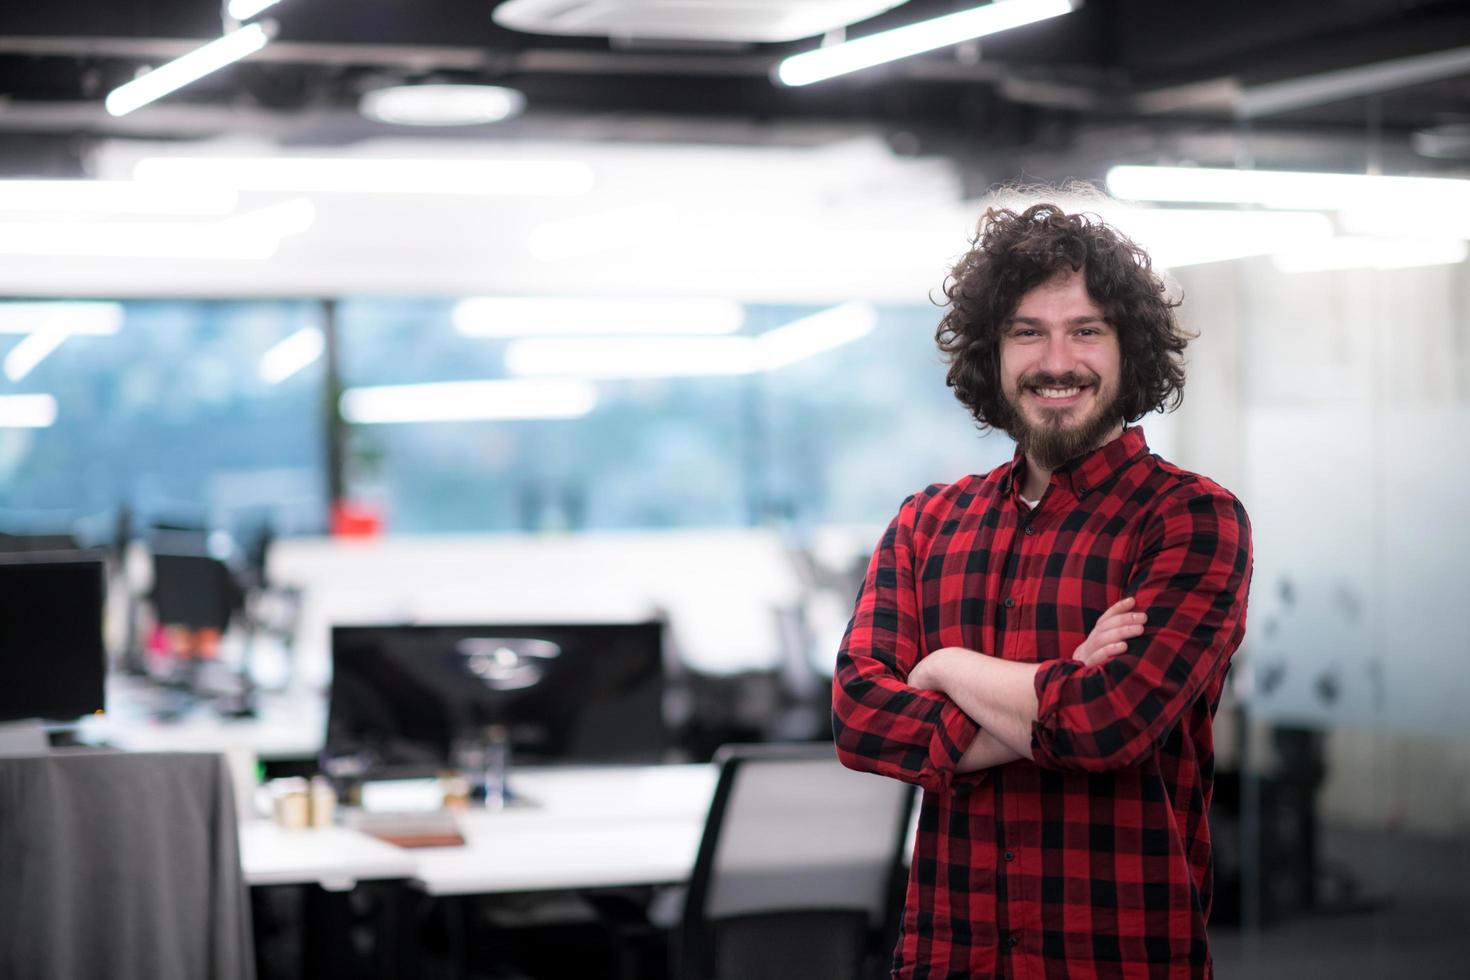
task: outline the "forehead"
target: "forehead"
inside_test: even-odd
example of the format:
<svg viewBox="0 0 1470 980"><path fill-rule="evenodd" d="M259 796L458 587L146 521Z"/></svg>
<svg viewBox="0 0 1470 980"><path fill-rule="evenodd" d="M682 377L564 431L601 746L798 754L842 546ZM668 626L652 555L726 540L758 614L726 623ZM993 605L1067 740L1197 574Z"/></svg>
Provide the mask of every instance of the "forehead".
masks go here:
<svg viewBox="0 0 1470 980"><path fill-rule="evenodd" d="M1087 289L1083 272L1068 270L1034 287L1022 296L1011 318L1066 321L1084 317L1105 318L1104 310L1092 299Z"/></svg>

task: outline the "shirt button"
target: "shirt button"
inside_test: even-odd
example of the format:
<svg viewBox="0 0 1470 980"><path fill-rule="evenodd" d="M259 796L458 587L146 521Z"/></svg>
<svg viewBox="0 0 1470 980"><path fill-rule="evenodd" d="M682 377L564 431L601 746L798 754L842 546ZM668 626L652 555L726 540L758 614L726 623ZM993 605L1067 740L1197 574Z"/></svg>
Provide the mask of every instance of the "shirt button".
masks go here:
<svg viewBox="0 0 1470 980"><path fill-rule="evenodd" d="M1089 493L1091 488L1085 485L1079 488L1079 495L1085 495Z"/></svg>
<svg viewBox="0 0 1470 980"><path fill-rule="evenodd" d="M1003 601L1003 606L1008 609L1014 607L1014 601L1013 597L1008 597Z"/></svg>
<svg viewBox="0 0 1470 980"><path fill-rule="evenodd" d="M1029 524L1024 526L1024 534L1029 535L1033 535L1036 533L1036 529Z"/></svg>
<svg viewBox="0 0 1470 980"><path fill-rule="evenodd" d="M1006 942L1007 946L1014 948L1019 944L1019 938L1013 934L1007 937Z"/></svg>
<svg viewBox="0 0 1470 980"><path fill-rule="evenodd" d="M1004 860L1008 862L1013 861L1015 856L1013 851L1006 850L1003 855Z"/></svg>

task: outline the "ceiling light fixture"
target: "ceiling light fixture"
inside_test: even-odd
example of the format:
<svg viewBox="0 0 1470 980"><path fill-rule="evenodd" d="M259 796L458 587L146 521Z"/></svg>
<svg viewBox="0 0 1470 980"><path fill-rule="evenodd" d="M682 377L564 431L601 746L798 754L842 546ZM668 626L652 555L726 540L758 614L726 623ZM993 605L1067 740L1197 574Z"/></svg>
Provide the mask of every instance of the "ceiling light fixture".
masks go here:
<svg viewBox="0 0 1470 980"><path fill-rule="evenodd" d="M581 381L512 379L450 382L351 388L342 393L339 405L343 418L350 423L371 424L500 420L545 420L575 418L588 415L597 405L596 387Z"/></svg>
<svg viewBox="0 0 1470 980"><path fill-rule="evenodd" d="M500 297L473 297L460 301L452 312L452 324L461 335L480 337L518 337L534 335L658 334L728 334L737 332L744 323L744 308L740 303L726 300L663 298L657 299L506 296Z"/></svg>
<svg viewBox="0 0 1470 980"><path fill-rule="evenodd" d="M55 397L49 394L0 395L0 428L47 428L54 424L57 417L57 403Z"/></svg>
<svg viewBox="0 0 1470 980"><path fill-rule="evenodd" d="M1217 210L1195 208L1107 208L1101 216L1147 250L1156 264L1168 269L1268 254L1286 249L1307 248L1331 240L1334 231L1332 220L1325 214L1301 211ZM1086 210L1087 204L1078 204L1079 209Z"/></svg>
<svg viewBox="0 0 1470 980"><path fill-rule="evenodd" d="M134 179L177 186L223 186L244 190L445 195L569 197L588 193L595 182L592 167L579 161L442 159L403 159L355 157L280 157L249 158L231 157L149 157L136 162Z"/></svg>
<svg viewBox="0 0 1470 980"><path fill-rule="evenodd" d="M288 379L318 360L325 351L325 335L319 327L307 326L294 332L275 344L263 353L259 365L259 375L266 384L276 384Z"/></svg>
<svg viewBox="0 0 1470 980"><path fill-rule="evenodd" d="M777 68L776 78L788 86L806 85L881 64L1015 28L1068 13L1079 4L1070 0L996 0L988 4L796 55L783 60Z"/></svg>
<svg viewBox="0 0 1470 980"><path fill-rule="evenodd" d="M37 302L0 302L0 333L25 334L62 327L72 334L103 335L116 333L121 327L124 316L123 308L119 303L88 301L41 301Z"/></svg>
<svg viewBox="0 0 1470 980"><path fill-rule="evenodd" d="M406 84L381 88L365 93L359 101L359 112L367 118L387 124L434 127L468 126L495 123L519 115L525 107L525 96L517 90L499 86L468 84Z"/></svg>
<svg viewBox="0 0 1470 980"><path fill-rule="evenodd" d="M228 16L238 22L247 21L280 2L280 0L231 0L226 8Z"/></svg>
<svg viewBox="0 0 1470 980"><path fill-rule="evenodd" d="M797 320L760 335L754 339L756 367L763 370L775 370L846 344L869 334L877 324L877 311L867 303L846 303Z"/></svg>
<svg viewBox="0 0 1470 980"><path fill-rule="evenodd" d="M276 27L272 20L242 27L120 86L109 93L104 102L107 112L114 116L123 116L215 71L240 60L265 47L275 33Z"/></svg>
<svg viewBox="0 0 1470 980"><path fill-rule="evenodd" d="M213 216L229 214L238 204L238 192L226 187L175 187L124 180L74 180L0 179L0 211L78 214L138 214L168 216Z"/></svg>
<svg viewBox="0 0 1470 980"><path fill-rule="evenodd" d="M871 331L876 323L876 312L867 304L851 303L821 311L754 337L669 337L547 338L521 339L507 345L504 356L506 368L513 375L619 379L744 375L767 370L775 370L858 339Z"/></svg>
<svg viewBox="0 0 1470 980"><path fill-rule="evenodd" d="M1470 248L1463 239L1384 238L1361 236L1343 236L1315 245L1308 249L1279 253L1272 257L1275 267L1283 273L1298 273L1365 268L1383 270L1440 265L1452 265L1464 262L1470 253Z"/></svg>
<svg viewBox="0 0 1470 980"><path fill-rule="evenodd" d="M48 356L74 335L109 335L120 331L124 312L119 304L102 302L62 302L15 303L0 304L0 332L25 334L7 353L3 362L3 373L10 382L21 381Z"/></svg>
<svg viewBox="0 0 1470 980"><path fill-rule="evenodd" d="M1107 190L1120 198L1143 201L1257 205L1281 209L1324 210L1429 206L1450 213L1470 206L1470 180L1443 178L1209 168L1122 165L1111 168L1106 175Z"/></svg>

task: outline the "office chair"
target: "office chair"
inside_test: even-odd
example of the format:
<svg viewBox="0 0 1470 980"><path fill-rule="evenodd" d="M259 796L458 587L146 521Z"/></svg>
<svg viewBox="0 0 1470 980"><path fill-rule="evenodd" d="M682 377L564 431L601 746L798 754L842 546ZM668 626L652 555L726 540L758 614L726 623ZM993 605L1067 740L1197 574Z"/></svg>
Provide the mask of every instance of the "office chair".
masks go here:
<svg viewBox="0 0 1470 980"><path fill-rule="evenodd" d="M886 972L889 950L883 949L902 871L914 789L896 781L842 768L830 743L722 747L716 756L719 777L673 945L673 972L677 980L738 980L742 978L820 980L853 980Z"/></svg>
<svg viewBox="0 0 1470 980"><path fill-rule="evenodd" d="M128 753L89 751L0 758L0 880L5 898L0 920L0 976L17 980L252 980L255 976L249 901L241 870L231 781L224 756L198 753Z"/></svg>

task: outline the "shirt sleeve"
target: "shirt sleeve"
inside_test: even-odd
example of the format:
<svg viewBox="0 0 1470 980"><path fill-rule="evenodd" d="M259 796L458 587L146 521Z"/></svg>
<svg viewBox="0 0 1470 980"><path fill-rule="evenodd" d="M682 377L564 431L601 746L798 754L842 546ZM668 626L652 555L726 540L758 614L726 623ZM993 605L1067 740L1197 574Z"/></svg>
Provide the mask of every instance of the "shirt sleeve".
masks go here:
<svg viewBox="0 0 1470 980"><path fill-rule="evenodd" d="M838 755L845 766L902 780L935 792L944 789L954 777L954 768L978 732L978 726L942 694L910 688L905 680L922 653L922 623L915 586L912 532L919 510L918 497L910 497L887 529L869 564L852 618L838 652L833 683L833 732Z"/></svg>
<svg viewBox="0 0 1470 980"><path fill-rule="evenodd" d="M1218 488L1165 504L1146 529L1125 594L1136 597L1136 609L1148 615L1143 634L1129 642L1127 651L1091 668L1071 660L1048 660L1035 674L1038 717L1033 726L1031 746L1035 762L1047 768L1104 771L1132 765L1149 756L1161 745L1210 679L1224 670L1243 637L1252 560L1249 520L1241 504L1225 491Z"/></svg>

